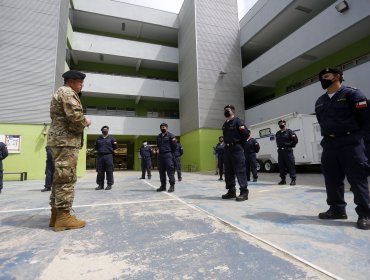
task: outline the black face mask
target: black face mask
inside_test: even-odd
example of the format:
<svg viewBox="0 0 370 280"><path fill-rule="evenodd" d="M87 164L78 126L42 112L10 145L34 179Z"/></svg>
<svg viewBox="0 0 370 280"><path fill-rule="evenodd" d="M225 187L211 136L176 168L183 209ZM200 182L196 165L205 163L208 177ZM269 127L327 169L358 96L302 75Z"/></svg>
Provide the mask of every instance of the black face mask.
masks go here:
<svg viewBox="0 0 370 280"><path fill-rule="evenodd" d="M323 79L319 82L321 82L321 85L323 89L326 89L333 84L333 81L331 80Z"/></svg>
<svg viewBox="0 0 370 280"><path fill-rule="evenodd" d="M162 134L163 133L166 133L167 130L165 129L161 129Z"/></svg>
<svg viewBox="0 0 370 280"><path fill-rule="evenodd" d="M231 112L229 111L224 111L224 116L227 118L231 116Z"/></svg>
<svg viewBox="0 0 370 280"><path fill-rule="evenodd" d="M102 133L104 136L108 135L108 131L102 131Z"/></svg>
<svg viewBox="0 0 370 280"><path fill-rule="evenodd" d="M285 125L279 125L280 130L281 129L284 129L285 127Z"/></svg>
<svg viewBox="0 0 370 280"><path fill-rule="evenodd" d="M221 143L225 141L222 139L220 139L219 142L221 142Z"/></svg>

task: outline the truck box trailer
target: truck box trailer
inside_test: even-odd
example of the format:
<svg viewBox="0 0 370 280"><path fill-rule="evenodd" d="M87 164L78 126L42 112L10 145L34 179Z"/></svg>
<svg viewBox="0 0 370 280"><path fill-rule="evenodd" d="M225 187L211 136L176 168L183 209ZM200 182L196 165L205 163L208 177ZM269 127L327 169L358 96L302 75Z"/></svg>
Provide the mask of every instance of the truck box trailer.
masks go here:
<svg viewBox="0 0 370 280"><path fill-rule="evenodd" d="M295 132L298 138L298 143L294 149L295 163L297 165L314 165L321 164L321 159L322 149L320 142L322 139L320 128L315 115L299 114L295 112L275 118L259 123L250 126L251 136L259 142L260 146L260 150L257 156L257 169L260 171L272 172L277 168L278 156L275 134L279 130L278 121L282 119L286 120L286 127Z"/></svg>

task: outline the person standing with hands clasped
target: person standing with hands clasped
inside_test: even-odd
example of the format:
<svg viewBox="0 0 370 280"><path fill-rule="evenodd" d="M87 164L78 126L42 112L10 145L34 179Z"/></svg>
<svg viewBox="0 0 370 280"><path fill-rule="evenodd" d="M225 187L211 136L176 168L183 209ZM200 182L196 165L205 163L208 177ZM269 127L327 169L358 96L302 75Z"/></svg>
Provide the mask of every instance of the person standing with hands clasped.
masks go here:
<svg viewBox="0 0 370 280"><path fill-rule="evenodd" d="M162 123L160 126L161 133L157 136L158 158L158 170L159 170L161 186L157 190L157 192L166 191L166 172L169 178L170 187L168 192L172 192L175 190L174 185L175 187L174 167L173 154L176 148L176 142L175 137L172 133L168 132L168 126L166 123Z"/></svg>
<svg viewBox="0 0 370 280"><path fill-rule="evenodd" d="M151 173L152 163L151 159L153 151L152 150L151 146L145 141L145 143L144 141L141 148L140 149L141 163L142 177L141 175L140 179L145 179L145 173L147 173L148 179L151 179Z"/></svg>
<svg viewBox="0 0 370 280"><path fill-rule="evenodd" d="M113 153L118 147L116 139L109 135L109 127L106 125L101 128L102 135L99 136L95 143L95 149L98 153L97 166L97 175L96 182L99 186L94 189L96 190L100 190L104 189L105 174L106 174L107 184L106 190L111 190L112 186L114 183L113 171L114 171Z"/></svg>
<svg viewBox="0 0 370 280"><path fill-rule="evenodd" d="M257 172L257 158L256 153L258 153L260 149L259 142L258 144L257 140L251 137L251 133L252 132L248 131L248 138L245 147L246 167L247 176L247 180L250 181L250 174L252 171L253 178L253 182L257 182L258 177Z"/></svg>
<svg viewBox="0 0 370 280"><path fill-rule="evenodd" d="M227 194L222 195L222 199L236 198L237 201L244 201L248 199L248 195L249 193L246 172L244 148L248 135L248 130L242 121L235 114L235 107L232 105L228 105L224 107L224 115L226 120L222 127L224 140L225 144L224 155L225 179ZM240 195L236 197L236 186L235 175L240 186Z"/></svg>
<svg viewBox="0 0 370 280"><path fill-rule="evenodd" d="M175 144L176 142L176 147L174 153L173 152L174 166L175 170L177 173L178 181L182 181L182 174L181 157L183 154L183 148L181 144L177 139L178 138L174 138Z"/></svg>
<svg viewBox="0 0 370 280"><path fill-rule="evenodd" d="M223 135L219 137L219 142L216 146L215 148L215 152L217 157L218 166L219 174L219 181L223 181L224 167L224 149L225 147Z"/></svg>
<svg viewBox="0 0 370 280"><path fill-rule="evenodd" d="M318 74L322 87L327 92L319 97L315 104L315 110L318 122L320 126L323 138L321 142L323 149L321 160L327 195L327 202L329 209L325 212L319 213L319 219L347 219L346 208L346 203L344 197L344 179L346 176L354 195L355 209L358 215L357 226L359 229L370 230L370 201L367 177L369 172L369 166L368 161L365 155L365 148L363 138L364 133L369 121L369 108L367 100L364 94L356 88L342 86L343 74L341 70L333 68L325 68Z"/></svg>
<svg viewBox="0 0 370 280"><path fill-rule="evenodd" d="M79 150L82 146L82 139L85 127L90 126L91 120L86 118L83 114L83 110L79 95L83 86L84 78L87 76L79 71L71 70L66 72L62 76L64 79L64 86L60 87L53 96L51 101L50 108L51 124L48 133L48 137L47 146L50 148L55 169L52 184L52 189L50 197L51 215L49 226L54 227L54 231L61 231L67 229L76 229L84 227L86 222L82 220L78 220L75 216L70 214L72 208L74 197L74 186L77 180L76 170Z"/></svg>
<svg viewBox="0 0 370 280"><path fill-rule="evenodd" d="M278 150L278 164L281 181L277 184L282 185L286 185L286 175L288 170L291 180L290 185L296 185L296 177L295 160L293 152L293 148L295 147L298 142L297 135L291 130L286 128L286 120L279 120L278 123L280 130L276 134L276 142Z"/></svg>

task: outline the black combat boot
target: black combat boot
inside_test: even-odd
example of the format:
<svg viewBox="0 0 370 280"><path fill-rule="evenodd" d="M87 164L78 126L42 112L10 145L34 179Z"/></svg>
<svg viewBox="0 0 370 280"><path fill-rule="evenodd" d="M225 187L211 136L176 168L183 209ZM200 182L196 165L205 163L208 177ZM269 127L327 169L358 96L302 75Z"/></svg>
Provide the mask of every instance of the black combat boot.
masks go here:
<svg viewBox="0 0 370 280"><path fill-rule="evenodd" d="M236 201L243 201L248 200L248 198L249 190L247 189L245 190L241 190L240 194L237 198L236 196Z"/></svg>
<svg viewBox="0 0 370 280"><path fill-rule="evenodd" d="M361 216L359 216L357 223L357 227L360 229L366 230L370 230L370 221L369 217Z"/></svg>
<svg viewBox="0 0 370 280"><path fill-rule="evenodd" d="M236 192L235 188L234 190L230 190L230 188L227 193L223 195L222 194L222 199L227 199L236 198Z"/></svg>
<svg viewBox="0 0 370 280"><path fill-rule="evenodd" d="M286 179L284 178L282 178L280 182L279 181L278 185L286 185Z"/></svg>
<svg viewBox="0 0 370 280"><path fill-rule="evenodd" d="M334 211L330 209L325 212L319 213L318 218L319 216L319 219L333 220L336 219L346 219L348 218L345 210L339 211Z"/></svg>
<svg viewBox="0 0 370 280"><path fill-rule="evenodd" d="M253 182L257 182L258 176L254 177L253 178Z"/></svg>
<svg viewBox="0 0 370 280"><path fill-rule="evenodd" d="M99 186L94 189L97 190L103 190L104 188L104 186L103 185L99 185Z"/></svg>
<svg viewBox="0 0 370 280"><path fill-rule="evenodd" d="M161 186L155 190L158 192L166 191L166 186Z"/></svg>
<svg viewBox="0 0 370 280"><path fill-rule="evenodd" d="M150 180L151 179L151 175L148 175L148 179Z"/></svg>
<svg viewBox="0 0 370 280"><path fill-rule="evenodd" d="M41 190L41 192L44 192L51 191L51 187L46 187L45 185L44 189Z"/></svg>
<svg viewBox="0 0 370 280"><path fill-rule="evenodd" d="M106 185L108 186L104 189L107 190L111 190L112 189L112 185Z"/></svg>
<svg viewBox="0 0 370 280"><path fill-rule="evenodd" d="M174 192L174 185L171 185L168 191L169 192Z"/></svg>
<svg viewBox="0 0 370 280"><path fill-rule="evenodd" d="M296 185L296 177L293 177L291 180L290 186L291 185L292 186Z"/></svg>

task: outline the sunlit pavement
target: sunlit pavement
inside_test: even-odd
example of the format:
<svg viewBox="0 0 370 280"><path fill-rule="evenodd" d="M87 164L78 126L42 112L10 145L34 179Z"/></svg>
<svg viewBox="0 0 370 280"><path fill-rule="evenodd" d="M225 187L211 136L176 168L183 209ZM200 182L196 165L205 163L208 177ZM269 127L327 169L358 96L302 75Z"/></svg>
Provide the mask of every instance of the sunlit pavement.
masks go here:
<svg viewBox="0 0 370 280"><path fill-rule="evenodd" d="M346 192L348 220L324 221L318 219L316 214L327 209L325 189L321 186L300 185L294 186L278 186L275 182L261 181L249 184L250 194L248 201L222 200L221 195L225 193L224 182L217 181L218 176L184 172L182 182L176 183L175 193L156 192L159 182L159 175L155 171L151 180L139 180L140 172L115 172L115 183L111 191L95 191L95 172L89 172L77 181L74 205L75 216L88 222L84 229L55 232L48 226L50 215L48 200L49 193L42 193L43 182L39 180L4 182L4 188L0 198L0 279L243 279L368 279L370 271L370 232L357 229L352 193Z"/></svg>

